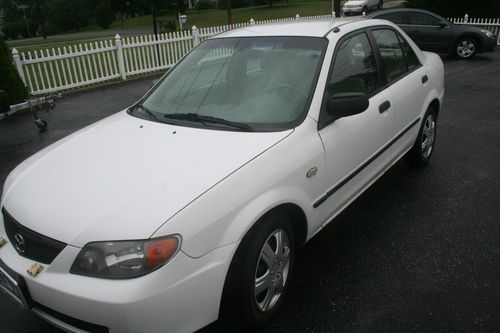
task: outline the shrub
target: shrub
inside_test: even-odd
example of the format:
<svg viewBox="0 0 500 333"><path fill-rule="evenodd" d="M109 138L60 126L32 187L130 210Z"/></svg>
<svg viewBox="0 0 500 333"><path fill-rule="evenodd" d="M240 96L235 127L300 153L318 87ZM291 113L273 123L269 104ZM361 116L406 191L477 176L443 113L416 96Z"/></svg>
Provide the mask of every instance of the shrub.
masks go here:
<svg viewBox="0 0 500 333"><path fill-rule="evenodd" d="M214 7L213 3L209 0L199 0L196 5L196 9L200 10L213 9Z"/></svg>
<svg viewBox="0 0 500 333"><path fill-rule="evenodd" d="M111 24L114 20L114 16L111 5L108 1L100 1L97 5L95 9L95 17L96 23L99 27L103 29L107 29Z"/></svg>
<svg viewBox="0 0 500 333"><path fill-rule="evenodd" d="M11 53L5 42L3 38L0 33L0 90L4 90L7 94L7 100L10 105L18 103L24 101L27 96L27 90L16 69L12 62Z"/></svg>

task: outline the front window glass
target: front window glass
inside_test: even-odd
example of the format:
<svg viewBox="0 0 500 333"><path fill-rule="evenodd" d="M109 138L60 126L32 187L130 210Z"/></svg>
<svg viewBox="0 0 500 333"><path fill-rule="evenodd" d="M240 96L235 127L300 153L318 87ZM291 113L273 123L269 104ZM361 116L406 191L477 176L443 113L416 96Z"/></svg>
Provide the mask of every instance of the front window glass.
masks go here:
<svg viewBox="0 0 500 333"><path fill-rule="evenodd" d="M139 111L131 113L135 115L147 113L155 120L188 126L222 129L241 129L258 131L281 130L291 128L303 120L308 109L327 42L325 39L308 37L259 37L257 38L225 38L208 40L201 44L179 63L147 98L143 102Z"/></svg>
<svg viewBox="0 0 500 333"><path fill-rule="evenodd" d="M331 77L328 88L330 96L341 93L359 92L368 94L374 91L377 87L377 69L374 55L367 36L365 33L354 36L342 42L337 52Z"/></svg>

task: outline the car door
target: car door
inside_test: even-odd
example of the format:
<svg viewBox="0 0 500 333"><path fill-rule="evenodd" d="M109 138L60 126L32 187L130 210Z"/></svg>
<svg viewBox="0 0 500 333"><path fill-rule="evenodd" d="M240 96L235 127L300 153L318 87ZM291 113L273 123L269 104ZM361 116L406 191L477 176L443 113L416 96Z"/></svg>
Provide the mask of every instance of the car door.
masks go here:
<svg viewBox="0 0 500 333"><path fill-rule="evenodd" d="M394 159L398 157L413 145L415 134L418 130L418 126L423 105L427 95L427 88L429 77L425 68L421 65L419 60L412 48L403 36L393 28L387 27L370 30L382 65L382 74L387 86L386 90L391 96L391 100L394 110L394 121L395 135L392 143Z"/></svg>
<svg viewBox="0 0 500 333"><path fill-rule="evenodd" d="M448 24L434 15L420 12L411 12L408 17L409 21L409 35L421 49L428 51L439 52L447 52L451 39L451 30Z"/></svg>
<svg viewBox="0 0 500 333"><path fill-rule="evenodd" d="M326 175L327 191L319 200L314 203L314 207L320 208L325 223L334 214L338 212L354 198L364 186L374 179L381 171L390 159L390 152L384 148L392 137L394 128L394 114L389 93L381 88L382 84L374 51L367 34L363 31L348 35L337 43L331 67L319 120L319 134L324 146L326 157ZM327 110L326 101L336 95L346 93L365 93L369 98L369 104L368 109L361 113L335 120Z"/></svg>

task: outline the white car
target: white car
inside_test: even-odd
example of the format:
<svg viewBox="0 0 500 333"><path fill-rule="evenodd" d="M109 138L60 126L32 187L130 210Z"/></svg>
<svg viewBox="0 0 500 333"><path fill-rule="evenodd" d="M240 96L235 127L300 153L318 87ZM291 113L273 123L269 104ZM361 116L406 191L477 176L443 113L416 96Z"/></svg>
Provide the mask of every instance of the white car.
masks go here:
<svg viewBox="0 0 500 333"><path fill-rule="evenodd" d="M367 14L370 10L382 9L383 5L383 0L349 0L344 3L342 9L343 15L357 14L361 14L364 12Z"/></svg>
<svg viewBox="0 0 500 333"><path fill-rule="evenodd" d="M221 318L256 326L267 324L279 310L288 288L297 248L309 240L403 156L415 165L426 165L433 151L437 120L443 104L444 65L436 54L421 52L400 28L386 20L337 20L253 26L225 32L200 44L169 72L136 105L81 130L35 154L12 171L5 183L1 201L0 234L6 242L0 248L0 281L4 291L48 321L67 331L160 332L191 332Z"/></svg>

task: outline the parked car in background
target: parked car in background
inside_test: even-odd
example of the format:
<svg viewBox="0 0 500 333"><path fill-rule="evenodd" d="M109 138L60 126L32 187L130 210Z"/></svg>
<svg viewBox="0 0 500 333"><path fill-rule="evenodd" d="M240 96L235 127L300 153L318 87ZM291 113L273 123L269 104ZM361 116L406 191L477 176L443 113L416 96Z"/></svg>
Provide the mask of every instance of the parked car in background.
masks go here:
<svg viewBox="0 0 500 333"><path fill-rule="evenodd" d="M308 241L401 158L419 167L427 164L434 150L438 117L442 109L444 90L444 68L439 55L421 51L395 24L381 20L351 20L340 19L260 25L227 31L202 42L177 64L135 105L73 134L35 154L12 171L5 183L1 199L0 232L0 287L14 299L48 321L68 332L193 332L220 317L237 322L240 326L262 326L272 321L288 291L298 247Z"/></svg>
<svg viewBox="0 0 500 333"><path fill-rule="evenodd" d="M493 51L497 44L497 36L492 32L488 30L466 25L455 24L436 14L428 11L417 9L395 9L377 12L366 16L370 18L384 19L392 22L400 26L413 40L422 50L435 52L443 54L451 54L463 59L469 59L480 53Z"/></svg>
<svg viewBox="0 0 500 333"><path fill-rule="evenodd" d="M353 14L362 14L363 12L367 13L372 10L382 9L383 5L383 0L349 0L344 3L342 10L343 14L347 16Z"/></svg>

